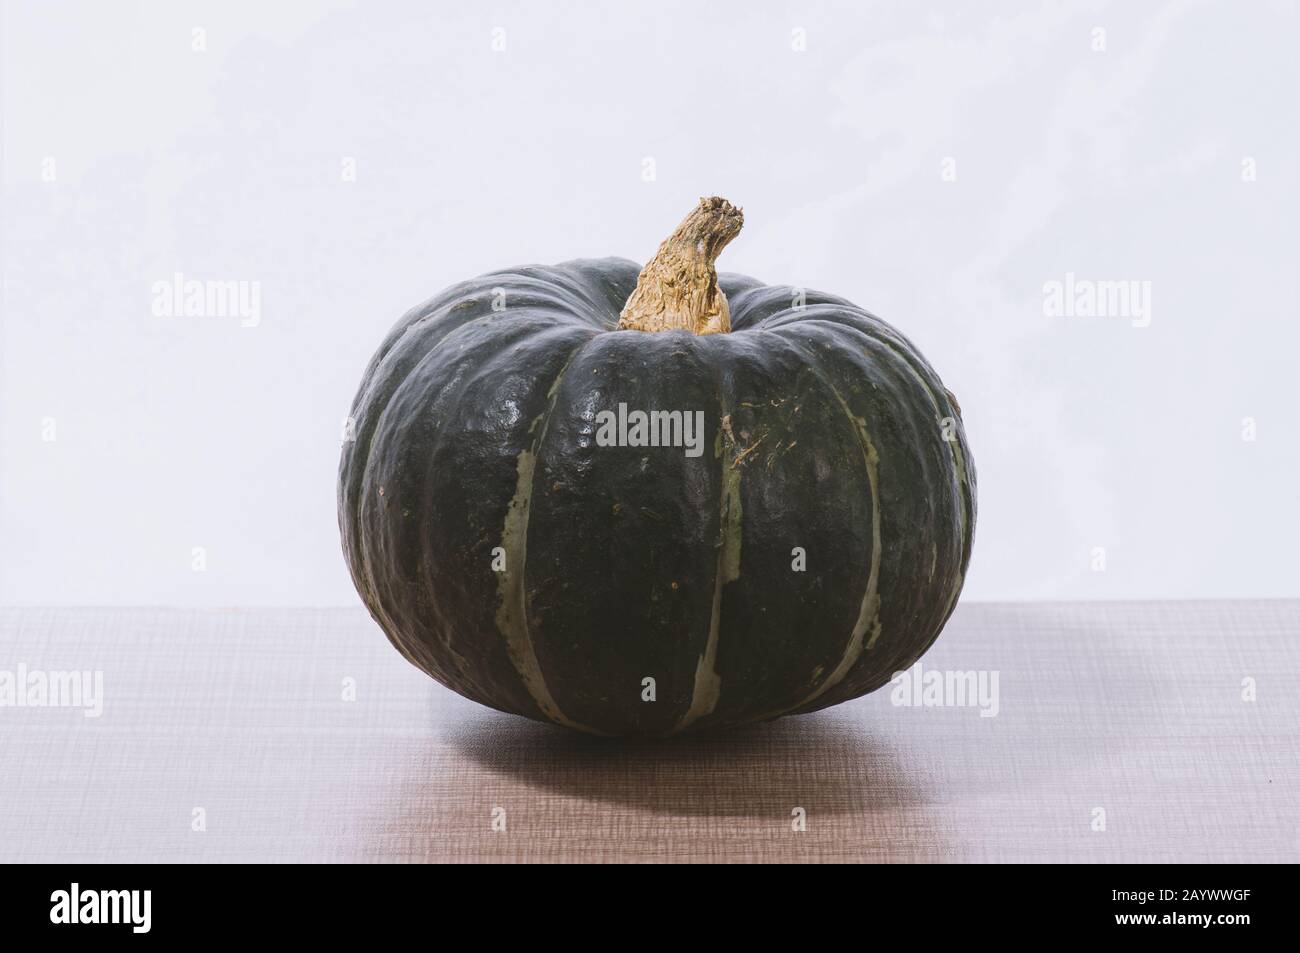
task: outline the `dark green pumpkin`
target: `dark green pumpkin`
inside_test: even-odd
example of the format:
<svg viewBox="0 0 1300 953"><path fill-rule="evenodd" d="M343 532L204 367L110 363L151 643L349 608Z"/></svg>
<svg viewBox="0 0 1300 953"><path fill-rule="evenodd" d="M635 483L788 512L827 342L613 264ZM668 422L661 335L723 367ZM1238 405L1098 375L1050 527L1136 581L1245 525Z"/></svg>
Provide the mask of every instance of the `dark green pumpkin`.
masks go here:
<svg viewBox="0 0 1300 953"><path fill-rule="evenodd" d="M975 517L975 473L955 403L917 350L888 324L841 298L722 274L717 282L730 305L731 333L618 331L619 313L637 286L638 265L611 257L495 272L454 286L402 316L364 372L340 466L339 513L344 551L356 586L374 618L405 657L450 689L493 708L597 733L655 735L739 724L831 706L879 688L928 649L954 608L969 558ZM632 409L704 411L704 454L690 458L681 447L598 446L596 414L622 405Z"/></svg>

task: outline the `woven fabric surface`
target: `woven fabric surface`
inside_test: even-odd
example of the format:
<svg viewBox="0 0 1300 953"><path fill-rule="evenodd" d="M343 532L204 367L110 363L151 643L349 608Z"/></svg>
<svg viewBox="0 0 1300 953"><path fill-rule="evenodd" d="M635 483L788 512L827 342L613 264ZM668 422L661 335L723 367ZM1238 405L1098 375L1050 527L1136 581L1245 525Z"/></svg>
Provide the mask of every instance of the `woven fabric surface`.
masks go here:
<svg viewBox="0 0 1300 953"><path fill-rule="evenodd" d="M922 665L924 671L997 679L996 703L902 706L893 687L827 711L717 735L632 743L586 738L479 707L439 686L404 662L362 610L0 609L0 672L102 671L102 715L90 718L79 708L5 704L0 709L0 861L1298 861L1300 855L1300 601L962 605Z"/></svg>

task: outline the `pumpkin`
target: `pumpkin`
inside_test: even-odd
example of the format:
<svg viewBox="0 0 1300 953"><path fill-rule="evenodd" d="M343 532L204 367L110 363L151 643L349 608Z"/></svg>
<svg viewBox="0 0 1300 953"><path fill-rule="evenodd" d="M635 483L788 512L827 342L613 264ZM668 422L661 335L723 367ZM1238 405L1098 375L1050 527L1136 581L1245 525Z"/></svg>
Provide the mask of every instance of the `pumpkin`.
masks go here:
<svg viewBox="0 0 1300 953"><path fill-rule="evenodd" d="M885 322L840 297L715 272L715 258L741 228L743 213L721 198L707 198L689 214L646 267L612 257L498 271L453 286L403 315L370 361L352 408L339 474L338 508L344 554L363 602L399 652L440 683L486 706L592 733L661 735L738 725L824 708L875 690L910 665L931 645L955 606L970 556L975 514L975 473L956 402L912 343Z"/></svg>

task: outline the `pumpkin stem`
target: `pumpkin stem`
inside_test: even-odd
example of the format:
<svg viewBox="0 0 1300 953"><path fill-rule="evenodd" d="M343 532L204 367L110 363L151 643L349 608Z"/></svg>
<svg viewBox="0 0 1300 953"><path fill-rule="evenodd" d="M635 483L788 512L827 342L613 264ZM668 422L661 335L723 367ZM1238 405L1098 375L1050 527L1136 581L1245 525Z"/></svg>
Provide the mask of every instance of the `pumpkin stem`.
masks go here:
<svg viewBox="0 0 1300 953"><path fill-rule="evenodd" d="M729 332L731 328L728 303L718 284L714 263L723 249L742 229L743 211L717 196L704 198L661 245L655 256L640 272L637 286L621 313L619 328L650 332L685 330L698 335Z"/></svg>

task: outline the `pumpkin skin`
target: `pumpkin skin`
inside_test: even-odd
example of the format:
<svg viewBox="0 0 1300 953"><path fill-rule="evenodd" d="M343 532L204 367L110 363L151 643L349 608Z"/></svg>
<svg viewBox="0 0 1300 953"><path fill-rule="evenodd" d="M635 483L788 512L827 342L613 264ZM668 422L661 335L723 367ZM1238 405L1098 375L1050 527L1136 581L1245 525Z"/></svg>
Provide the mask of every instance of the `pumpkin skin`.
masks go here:
<svg viewBox="0 0 1300 953"><path fill-rule="evenodd" d="M911 343L886 323L839 297L793 289L724 273L717 280L731 307L731 333L617 331L620 310L637 285L639 265L611 257L494 272L449 288L400 318L364 372L340 466L338 504L343 549L356 587L371 614L406 658L444 685L489 707L594 733L663 735L736 725L825 708L878 689L930 647L955 606L968 564L975 520L975 471L955 402ZM623 403L630 409L704 411L704 454L692 458L680 447L597 446L597 414Z"/></svg>

